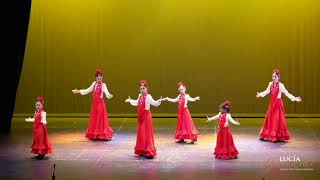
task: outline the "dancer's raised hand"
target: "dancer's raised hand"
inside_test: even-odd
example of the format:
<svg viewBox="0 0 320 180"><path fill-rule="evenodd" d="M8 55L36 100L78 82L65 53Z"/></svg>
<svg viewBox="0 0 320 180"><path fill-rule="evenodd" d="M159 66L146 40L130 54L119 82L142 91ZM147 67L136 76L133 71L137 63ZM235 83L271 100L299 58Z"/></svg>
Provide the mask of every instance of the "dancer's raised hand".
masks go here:
<svg viewBox="0 0 320 180"><path fill-rule="evenodd" d="M300 102L303 100L299 97L297 97L296 96L295 101Z"/></svg>
<svg viewBox="0 0 320 180"><path fill-rule="evenodd" d="M210 119L207 115L207 119L206 122L210 122Z"/></svg>
<svg viewBox="0 0 320 180"><path fill-rule="evenodd" d="M73 89L75 90L72 90L73 94L79 94L80 92L81 91L77 89Z"/></svg>
<svg viewBox="0 0 320 180"><path fill-rule="evenodd" d="M29 122L33 122L33 119L29 117L24 119L26 120L24 121Z"/></svg>
<svg viewBox="0 0 320 180"><path fill-rule="evenodd" d="M256 97L256 98L260 98L261 97L259 93L260 92L257 92Z"/></svg>
<svg viewBox="0 0 320 180"><path fill-rule="evenodd" d="M132 97L128 96L128 99L125 100L126 103L130 102L131 98Z"/></svg>

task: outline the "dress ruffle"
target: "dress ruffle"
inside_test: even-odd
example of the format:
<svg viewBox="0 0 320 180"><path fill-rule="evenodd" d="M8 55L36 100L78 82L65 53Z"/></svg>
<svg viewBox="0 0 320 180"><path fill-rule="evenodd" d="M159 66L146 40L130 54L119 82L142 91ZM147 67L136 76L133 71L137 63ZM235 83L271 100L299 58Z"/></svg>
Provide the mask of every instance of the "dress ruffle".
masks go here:
<svg viewBox="0 0 320 180"><path fill-rule="evenodd" d="M90 130L88 127L85 137L91 139L107 140L112 138L113 134L113 130L109 127L101 131L102 130L95 130L90 128Z"/></svg>
<svg viewBox="0 0 320 180"><path fill-rule="evenodd" d="M239 153L236 148L232 147L224 148L226 147L216 147L215 151L213 155L215 155L216 158L221 159L227 160L228 159L235 159L239 154Z"/></svg>
<svg viewBox="0 0 320 180"><path fill-rule="evenodd" d="M260 133L259 135L260 139L265 138L265 139L273 142L278 141L286 141L291 139L291 134L286 130L279 131L275 132L277 131L272 131L270 132L269 130L265 129L263 129Z"/></svg>
<svg viewBox="0 0 320 180"><path fill-rule="evenodd" d="M141 156L149 157L153 157L157 155L156 150L156 148L154 147L150 147L150 146L146 148L135 148L135 150L134 154Z"/></svg>
<svg viewBox="0 0 320 180"><path fill-rule="evenodd" d="M32 148L31 153L35 154L39 154L43 155L47 154L52 153L52 149L51 148L49 149L33 149Z"/></svg>
<svg viewBox="0 0 320 180"><path fill-rule="evenodd" d="M187 139L196 140L198 139L198 135L200 133L196 130L195 130L191 132L184 130L179 130L181 131L176 132L174 136L175 139Z"/></svg>

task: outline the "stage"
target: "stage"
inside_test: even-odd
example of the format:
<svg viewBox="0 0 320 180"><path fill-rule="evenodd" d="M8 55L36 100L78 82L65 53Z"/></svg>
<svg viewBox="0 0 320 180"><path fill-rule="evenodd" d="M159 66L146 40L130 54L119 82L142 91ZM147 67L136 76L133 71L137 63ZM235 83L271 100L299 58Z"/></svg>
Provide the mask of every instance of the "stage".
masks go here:
<svg viewBox="0 0 320 180"><path fill-rule="evenodd" d="M240 153L239 158L234 160L220 160L212 158L216 140L216 122L206 123L204 118L193 118L201 137L196 144L178 144L172 139L175 128L176 118L154 118L155 140L158 154L156 158L151 160L134 156L133 152L136 136L136 118L110 118L111 126L115 132L114 138L110 141L91 141L83 138L87 124L87 118L49 118L48 123L49 137L53 146L53 152L43 160L36 160L30 152L30 148L32 141L32 123L27 123L21 118L13 118L12 131L9 137L2 137L0 151L0 179L51 179L51 165L56 164L55 179L168 179L240 179L300 179L319 179L320 157L319 159L320 118L287 118L289 130L292 134L292 139L287 143L273 143L260 141L257 137L264 118L234 118L240 121L240 126L231 125L236 146ZM292 160L283 162L288 159Z"/></svg>

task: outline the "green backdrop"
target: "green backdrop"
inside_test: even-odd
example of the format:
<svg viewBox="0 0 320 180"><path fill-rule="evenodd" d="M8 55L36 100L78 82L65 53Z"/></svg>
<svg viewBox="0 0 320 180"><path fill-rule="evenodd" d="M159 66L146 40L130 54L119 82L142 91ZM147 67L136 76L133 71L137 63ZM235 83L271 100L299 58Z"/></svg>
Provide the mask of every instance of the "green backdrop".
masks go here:
<svg viewBox="0 0 320 180"><path fill-rule="evenodd" d="M47 113L89 113L91 96L76 96L71 93L72 88L86 88L93 82L95 69L100 67L105 73L105 79L110 91L115 97L107 102L109 113L131 113L137 110L123 102L128 95L137 97L139 80L144 79L149 81L149 91L156 98L163 96L175 97L178 93L176 85L178 81L184 81L191 96L200 96L202 101L188 104L192 113L216 113L218 104L227 98L233 101L232 111L238 113L265 113L270 98L257 100L255 96L257 91L263 91L270 80L273 68L279 68L281 72L281 80L292 94L302 97L303 103L292 103L284 96L287 113L320 113L320 83L320 1L316 0L33 0L23 69L17 96L15 113L28 113L34 111L34 98L39 95L45 96ZM159 108L153 108L153 111L160 113L176 113L178 104L165 103Z"/></svg>

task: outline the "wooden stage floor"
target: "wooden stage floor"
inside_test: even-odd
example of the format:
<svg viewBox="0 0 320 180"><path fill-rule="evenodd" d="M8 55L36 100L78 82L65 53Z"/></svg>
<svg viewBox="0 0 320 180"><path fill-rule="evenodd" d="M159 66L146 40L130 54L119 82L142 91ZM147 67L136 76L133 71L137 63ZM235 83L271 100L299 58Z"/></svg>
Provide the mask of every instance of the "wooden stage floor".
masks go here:
<svg viewBox="0 0 320 180"><path fill-rule="evenodd" d="M320 179L320 118L291 118L287 119L292 138L288 143L275 143L258 141L258 134L263 122L263 118L238 118L241 124L240 126L231 125L235 143L240 153L239 159L233 160L220 160L212 158L212 154L216 141L215 122L207 124L204 119L194 118L195 123L200 133L199 141L195 144L178 144L172 139L176 122L176 118L154 118L155 139L158 155L155 159L150 160L134 156L133 151L136 135L136 118L110 118L111 125L116 134L111 141L91 141L83 138L87 124L87 118L48 118L49 137L53 146L53 152L43 160L36 160L30 152L30 148L32 141L32 123L27 123L21 118L15 118L12 125L13 129L9 136L1 136L0 155L0 179L37 179L42 180L51 179L51 166L56 163L56 179L143 179L147 180L152 179L255 179L263 180L276 179ZM285 160L290 157L292 161L280 161Z"/></svg>

